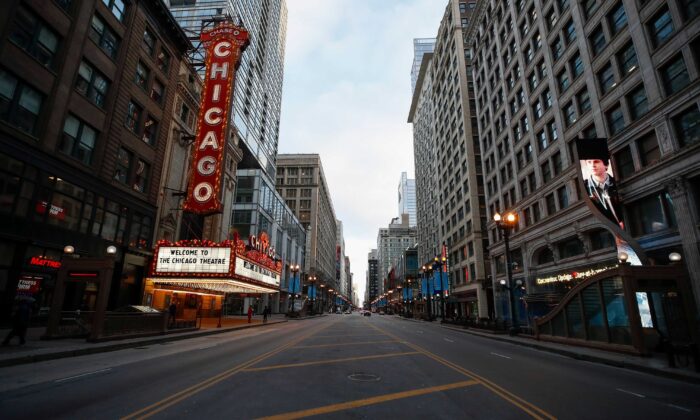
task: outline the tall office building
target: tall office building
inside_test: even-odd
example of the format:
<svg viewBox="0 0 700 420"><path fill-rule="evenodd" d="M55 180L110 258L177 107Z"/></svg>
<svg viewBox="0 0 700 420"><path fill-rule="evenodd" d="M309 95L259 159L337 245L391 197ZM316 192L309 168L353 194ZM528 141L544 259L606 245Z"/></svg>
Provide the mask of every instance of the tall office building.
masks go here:
<svg viewBox="0 0 700 420"><path fill-rule="evenodd" d="M307 231L306 258L304 266L304 272L317 278L319 282L338 292L340 285L336 277L337 245L337 231L336 220L332 201L323 170L319 154L279 154L277 158L277 170L276 187L279 194L285 198L287 206L292 210Z"/></svg>
<svg viewBox="0 0 700 420"><path fill-rule="evenodd" d="M411 73L412 92L414 92L416 85L421 64L424 54L433 52L435 45L435 38L414 38L413 42L414 44L414 58L412 66Z"/></svg>
<svg viewBox="0 0 700 420"><path fill-rule="evenodd" d="M365 301L365 305L370 305L368 303L373 301L378 297L380 293L378 269L378 254L377 249L372 249L368 254L368 262L366 292Z"/></svg>
<svg viewBox="0 0 700 420"><path fill-rule="evenodd" d="M198 45L198 36L207 20L229 15L236 24L240 24L250 33L250 45L242 55L240 66L236 74L233 103L232 121L238 143L243 151L243 159L238 166L239 169L262 169L273 181L275 177L275 158L278 148L287 18L286 0L264 0L252 2L244 0L211 0L203 1L181 0L169 0L171 12L180 25L193 39L193 44ZM202 60L202 56L194 56L195 61Z"/></svg>
<svg viewBox="0 0 700 420"><path fill-rule="evenodd" d="M519 320L527 322L525 301L529 316L540 315L572 285L558 280L559 275L617 264L615 240L582 202L573 155L574 138L607 138L618 190L622 199L626 230L635 237L655 264L667 264L669 252L679 252L693 282L696 303L700 297L700 255L698 251L700 209L700 83L700 9L697 1L670 0L573 2L560 0L537 2L481 2L466 41L472 46L478 123L480 128L490 219L496 211L515 210L519 215L519 225L511 237L510 248L516 266L512 277L525 281L527 294L518 300ZM490 224L492 264L495 282L505 278L504 243L494 224ZM498 315L508 317L507 293L499 293Z"/></svg>
<svg viewBox="0 0 700 420"><path fill-rule="evenodd" d="M346 274L346 267L345 244L343 233L343 226L342 221L336 219L336 279L339 286L339 290L346 290L348 278Z"/></svg>
<svg viewBox="0 0 700 420"><path fill-rule="evenodd" d="M407 172L402 172L398 188L398 201L399 215L404 214L404 213L409 215L409 226L416 227L416 207L415 184L415 179L407 179Z"/></svg>
<svg viewBox="0 0 700 420"><path fill-rule="evenodd" d="M414 151L417 179L417 198L418 224L420 228L419 256L421 264L428 264L446 248L450 286L456 304L454 308L461 316L486 317L492 313L489 272L485 262L487 243L481 156L478 131L475 123L474 84L472 80L469 55L463 39L464 32L471 26L471 17L477 2L450 0L447 6L438 31L433 55L426 54L421 65L408 120L414 123ZM421 221L431 228L422 228Z"/></svg>
<svg viewBox="0 0 700 420"><path fill-rule="evenodd" d="M402 214L400 219L394 217L387 228L380 228L378 232L377 241L378 277L378 286L380 294L386 292L385 288L388 275L392 267L398 260L403 251L407 248L414 245L416 241L416 228L409 226L408 214Z"/></svg>

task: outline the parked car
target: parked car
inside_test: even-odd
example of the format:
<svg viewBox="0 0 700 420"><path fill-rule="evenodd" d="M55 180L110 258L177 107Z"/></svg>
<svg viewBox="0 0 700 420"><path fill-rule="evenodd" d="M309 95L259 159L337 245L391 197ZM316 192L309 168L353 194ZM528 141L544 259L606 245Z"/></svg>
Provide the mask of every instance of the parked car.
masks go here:
<svg viewBox="0 0 700 420"><path fill-rule="evenodd" d="M371 316L371 312L369 311L364 311L363 314L363 316Z"/></svg>

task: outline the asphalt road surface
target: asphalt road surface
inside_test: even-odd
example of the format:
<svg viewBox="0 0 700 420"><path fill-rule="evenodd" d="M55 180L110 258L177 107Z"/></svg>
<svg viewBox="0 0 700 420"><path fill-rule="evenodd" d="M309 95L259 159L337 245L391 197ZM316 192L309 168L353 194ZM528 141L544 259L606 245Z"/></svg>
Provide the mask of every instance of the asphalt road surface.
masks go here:
<svg viewBox="0 0 700 420"><path fill-rule="evenodd" d="M700 418L700 386L608 366L585 362L446 329L436 324L419 323L386 316L363 317L357 314L336 315L144 347L0 369L0 419L109 419L168 418L285 419L309 417L343 419L427 419L614 418L645 419Z"/></svg>

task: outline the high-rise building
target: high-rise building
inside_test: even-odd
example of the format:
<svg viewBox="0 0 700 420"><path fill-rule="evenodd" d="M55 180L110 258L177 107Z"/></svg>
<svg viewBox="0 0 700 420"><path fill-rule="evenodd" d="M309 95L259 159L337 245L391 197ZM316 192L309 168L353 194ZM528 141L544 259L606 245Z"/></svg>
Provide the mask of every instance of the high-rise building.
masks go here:
<svg viewBox="0 0 700 420"><path fill-rule="evenodd" d="M378 269L378 254L377 249L372 249L368 254L368 262L366 292L365 301L365 305L369 305L369 303L375 300L379 296L380 292Z"/></svg>
<svg viewBox="0 0 700 420"><path fill-rule="evenodd" d="M418 225L423 222L433 230L421 229L419 248L420 264L427 264L445 252L448 258L448 273L451 291L456 303L454 308L461 316L486 317L493 311L488 296L490 286L489 271L485 263L487 241L481 155L478 132L475 123L474 85L472 79L469 52L463 40L464 33L471 25L472 14L476 5L475 1L449 0L439 28L433 55L426 54L421 65L409 116L409 122L414 122L414 153L416 165Z"/></svg>
<svg viewBox="0 0 700 420"><path fill-rule="evenodd" d="M335 214L319 154L279 154L277 158L277 170L276 187L279 194L285 198L287 206L293 211L307 231L306 257L304 267L304 272L317 278L320 283L338 291L340 286L336 278L337 244L337 230Z"/></svg>
<svg viewBox="0 0 700 420"><path fill-rule="evenodd" d="M409 215L409 226L416 227L416 208L415 185L415 179L408 179L406 172L402 172L400 181L398 187L398 201L399 215L406 213Z"/></svg>
<svg viewBox="0 0 700 420"><path fill-rule="evenodd" d="M404 250L409 247L414 245L416 241L416 227L409 227L408 214L402 214L400 219L394 217L387 228L380 228L378 232L377 241L378 277L378 291L380 294L386 292L385 287L389 272Z"/></svg>
<svg viewBox="0 0 700 420"><path fill-rule="evenodd" d="M421 64L424 54L433 52L435 45L435 38L414 38L413 42L414 44L414 58L412 66L411 73L412 93L415 89Z"/></svg>
<svg viewBox="0 0 700 420"><path fill-rule="evenodd" d="M466 40L473 49L473 73L476 87L476 101L490 219L495 212L514 211L519 215L518 225L510 240L514 279L526 283L524 299L517 299L520 322L547 311L555 296L562 296L571 286L570 282L537 280L617 264L615 240L582 202L573 153L574 138L607 138L625 217L625 228L640 244L654 264L668 264L670 252L679 252L692 280L696 302L700 302L700 263L699 244L700 204L700 83L700 9L697 2L651 0L647 1L617 1L481 2ZM495 282L505 279L504 242L494 223L490 223L491 263ZM507 292L498 293L498 317L508 317Z"/></svg>
<svg viewBox="0 0 700 420"><path fill-rule="evenodd" d="M336 220L336 279L339 286L339 290L346 290L348 279L346 273L346 267L345 244L343 233L343 225L340 220Z"/></svg>
<svg viewBox="0 0 700 420"><path fill-rule="evenodd" d="M0 229L0 325L9 322L12 304L20 279L28 280L37 287L37 308L51 306L61 253L69 244L80 257L105 257L108 246L116 247L114 272L108 308L141 303L145 275L149 268L148 259L153 250L154 222L156 218L162 165L173 122L173 112L182 59L191 46L185 35L172 19L162 1L136 2L106 2L94 0L45 2L11 0L0 2L0 25L3 29L0 50ZM83 285L67 290L64 310L95 309L97 292Z"/></svg>
<svg viewBox="0 0 700 420"><path fill-rule="evenodd" d="M230 16L236 24L240 24L249 32L251 43L241 57L241 63L236 73L234 90L232 120L235 131L236 140L243 152L243 160L238 164L238 169L262 169L273 181L275 177L275 158L278 148L284 61L286 39L287 9L285 0L269 0L252 2L244 0L209 0L205 1L169 0L170 9L174 17L191 37L194 45L199 45L198 38L203 25L211 24L212 19ZM193 60L202 62L203 57L195 55Z"/></svg>

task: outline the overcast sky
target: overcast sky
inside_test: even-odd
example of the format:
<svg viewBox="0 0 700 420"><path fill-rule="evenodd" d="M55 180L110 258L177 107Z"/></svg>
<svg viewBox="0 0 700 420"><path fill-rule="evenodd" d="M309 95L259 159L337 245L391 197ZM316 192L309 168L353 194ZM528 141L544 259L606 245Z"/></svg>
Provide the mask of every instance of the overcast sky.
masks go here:
<svg viewBox="0 0 700 420"><path fill-rule="evenodd" d="M349 257L361 304L364 296L368 252L376 246L377 231L398 216L398 185L402 171L407 171L410 178L414 177L412 126L406 122L411 101L411 83L410 74L413 57L413 38L435 37L447 0L287 0L288 21L279 153L320 153L337 218L343 222L346 253Z"/></svg>

